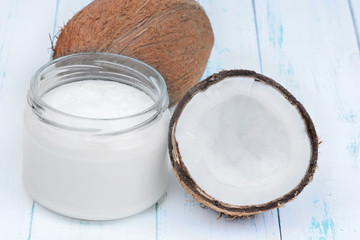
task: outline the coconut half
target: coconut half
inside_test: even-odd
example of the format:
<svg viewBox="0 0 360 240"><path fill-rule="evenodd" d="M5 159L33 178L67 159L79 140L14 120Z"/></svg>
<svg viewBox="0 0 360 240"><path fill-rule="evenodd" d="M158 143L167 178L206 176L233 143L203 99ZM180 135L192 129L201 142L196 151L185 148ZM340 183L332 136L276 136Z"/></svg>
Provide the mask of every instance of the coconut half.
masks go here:
<svg viewBox="0 0 360 240"><path fill-rule="evenodd" d="M215 74L200 82L187 92L178 105L171 119L169 135L169 151L174 173L182 186L199 202L212 209L230 216L248 216L278 207L295 198L312 179L317 165L318 147L318 138L312 120L301 103L283 87L272 79L252 71L242 70L230 70Z"/></svg>

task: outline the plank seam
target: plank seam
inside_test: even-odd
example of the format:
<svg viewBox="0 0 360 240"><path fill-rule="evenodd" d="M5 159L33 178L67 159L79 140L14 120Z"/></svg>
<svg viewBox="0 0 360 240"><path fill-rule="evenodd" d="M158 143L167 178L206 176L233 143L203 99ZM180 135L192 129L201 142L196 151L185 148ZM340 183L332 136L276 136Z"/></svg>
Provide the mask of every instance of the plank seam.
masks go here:
<svg viewBox="0 0 360 240"><path fill-rule="evenodd" d="M156 240L158 240L158 233L159 235L158 231L159 233L158 229L159 231L158 227L159 229L159 223L158 225L159 221L158 210L159 206L158 201L155 205L156 215Z"/></svg>
<svg viewBox="0 0 360 240"><path fill-rule="evenodd" d="M259 35L258 25L257 18L255 2L255 0L252 0L252 6L254 18L255 29L256 33L257 46L258 50L258 54L260 69L261 73L263 73L263 67L262 62L261 49ZM282 240L282 234L281 225L280 214L279 209L277 209L277 213L278 225L279 230L280 240Z"/></svg>
<svg viewBox="0 0 360 240"><path fill-rule="evenodd" d="M33 219L34 213L35 203L33 200L30 214L29 231L28 232L27 240L31 240L32 230Z"/></svg>
<svg viewBox="0 0 360 240"><path fill-rule="evenodd" d="M254 18L255 29L256 33L257 46L258 50L258 54L260 69L261 73L263 73L262 60L260 44L259 35L257 19L256 9L255 4L255 0L252 0L252 6Z"/></svg>
<svg viewBox="0 0 360 240"><path fill-rule="evenodd" d="M53 43L55 39L55 34L56 34L55 32L57 24L58 15L59 5L60 0L57 0L56 4L55 15L54 23L53 27L52 38ZM50 60L52 60L53 53L53 49L51 48L50 56Z"/></svg>
<svg viewBox="0 0 360 240"><path fill-rule="evenodd" d="M282 237L281 223L280 216L280 212L279 208L277 208L277 212L278 222L279 232L280 236L280 240L284 239Z"/></svg>
<svg viewBox="0 0 360 240"><path fill-rule="evenodd" d="M353 10L353 6L352 5L351 0L348 0L348 3L349 7L352 20L355 33L357 42L357 45L360 52L360 35L359 30L357 24L355 20L355 15Z"/></svg>

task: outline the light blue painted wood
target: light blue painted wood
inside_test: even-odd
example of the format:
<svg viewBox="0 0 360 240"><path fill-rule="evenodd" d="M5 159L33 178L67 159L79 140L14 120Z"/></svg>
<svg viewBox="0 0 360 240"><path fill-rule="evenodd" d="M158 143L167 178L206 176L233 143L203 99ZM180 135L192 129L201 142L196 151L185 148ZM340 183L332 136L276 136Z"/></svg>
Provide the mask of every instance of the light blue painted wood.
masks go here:
<svg viewBox="0 0 360 240"><path fill-rule="evenodd" d="M358 49L351 17L347 1L300 1L270 0L268 1L256 1L256 8L258 15L259 33L264 74L271 76L290 90L304 105L314 120L320 138L323 142L320 146L319 167L311 184L292 202L280 209L281 225L283 239L359 239L360 213L358 206L360 196L355 189L360 185L359 170L359 145L360 127L359 118L360 110L359 106L360 98L358 93L360 73L360 62Z"/></svg>
<svg viewBox="0 0 360 240"><path fill-rule="evenodd" d="M34 220L32 230L32 240L46 240L50 239L55 240L73 239L82 240L107 240L130 239L156 239L156 230L155 209L153 207L140 214L127 218L111 221L87 221L67 218L54 213L38 205L34 214Z"/></svg>
<svg viewBox="0 0 360 240"><path fill-rule="evenodd" d="M236 1L228 0L224 1L208 0L200 0L199 2L207 14L211 22L215 37L214 47L209 60L207 68L204 74L204 78L223 69L236 69L241 68L254 70L259 72L260 68L256 40L256 32L255 28L252 4L251 0L241 1Z"/></svg>

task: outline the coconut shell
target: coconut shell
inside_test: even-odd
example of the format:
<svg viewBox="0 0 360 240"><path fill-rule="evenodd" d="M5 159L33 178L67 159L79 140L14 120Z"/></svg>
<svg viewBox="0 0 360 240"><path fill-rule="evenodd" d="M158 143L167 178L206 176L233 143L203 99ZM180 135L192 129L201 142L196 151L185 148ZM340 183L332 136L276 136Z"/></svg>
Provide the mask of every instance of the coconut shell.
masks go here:
<svg viewBox="0 0 360 240"><path fill-rule="evenodd" d="M318 150L318 139L314 125L309 115L301 103L297 101L293 95L282 86L273 80L265 76L252 71L242 70L231 70L229 71L223 71L217 74L212 75L206 79L198 83L187 92L177 106L170 122L169 135L169 153L174 173L178 181L185 190L204 206L208 207L222 214L237 217L249 216L280 207L295 198L313 178L317 166ZM274 88L284 95L289 102L296 108L304 121L310 142L311 153L307 170L304 176L297 186L285 195L265 204L242 206L228 204L217 200L212 197L199 187L191 176L187 168L182 160L175 134L176 130L177 122L182 112L186 106L197 93L205 91L208 87L221 81L228 77L235 77L233 76L246 77L250 77Z"/></svg>
<svg viewBox="0 0 360 240"><path fill-rule="evenodd" d="M212 28L208 18L201 6L194 0L95 0L71 18L61 31L54 48L53 59L70 54L84 52L107 52L124 55L143 61L159 71L166 81L171 105L177 103L182 97L186 91L199 81L204 71L213 46L214 38Z"/></svg>

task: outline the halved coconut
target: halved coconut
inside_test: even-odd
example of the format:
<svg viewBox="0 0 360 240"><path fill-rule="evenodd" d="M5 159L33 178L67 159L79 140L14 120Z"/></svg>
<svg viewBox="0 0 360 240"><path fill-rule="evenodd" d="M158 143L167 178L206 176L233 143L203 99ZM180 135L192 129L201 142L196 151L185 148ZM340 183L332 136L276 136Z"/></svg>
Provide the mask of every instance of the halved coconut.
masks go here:
<svg viewBox="0 0 360 240"><path fill-rule="evenodd" d="M240 70L231 70L212 75L189 90L177 106L170 123L169 140L169 150L174 172L181 185L199 202L212 209L230 216L248 216L278 207L295 198L312 179L317 165L318 147L318 138L312 120L302 105L283 87L272 79L252 71Z"/></svg>

